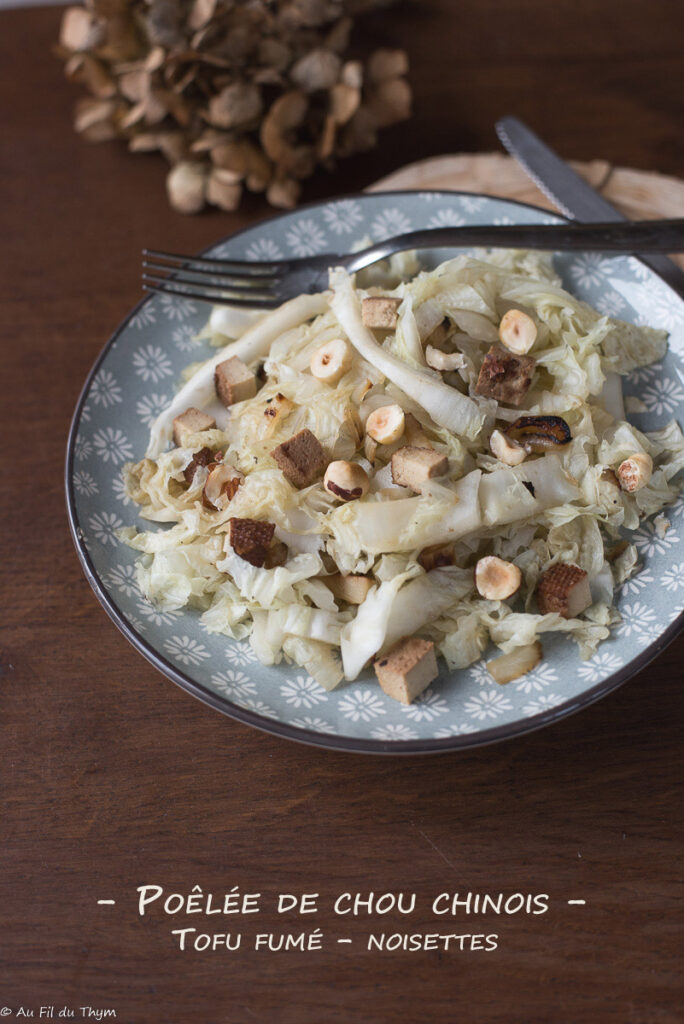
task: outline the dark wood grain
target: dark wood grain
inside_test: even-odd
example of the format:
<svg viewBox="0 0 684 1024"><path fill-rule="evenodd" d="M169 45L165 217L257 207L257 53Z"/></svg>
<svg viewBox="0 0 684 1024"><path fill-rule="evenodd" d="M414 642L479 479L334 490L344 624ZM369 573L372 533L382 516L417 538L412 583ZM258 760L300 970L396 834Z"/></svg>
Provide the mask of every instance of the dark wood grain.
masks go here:
<svg viewBox="0 0 684 1024"><path fill-rule="evenodd" d="M143 244L193 251L269 212L254 198L240 213L184 218L167 209L157 157L131 157L118 145L87 146L70 131L70 106L76 95L49 54L61 12L50 8L0 14L0 84L4 120L0 160L3 493L0 527L3 544L0 702L2 785L0 872L0 1005L114 1007L119 1020L134 1022L302 1022L467 1021L472 1024L546 1021L673 1024L678 1018L676 900L680 864L678 723L682 707L681 639L642 674L603 702L541 733L461 756L403 760L346 756L291 744L233 723L190 698L153 670L116 631L88 589L67 534L61 467L69 419L82 381L102 344L138 296L137 265ZM565 156L683 174L681 6L673 0L555 0L440 0L378 14L367 25L365 43L410 46L417 113L409 125L387 131L380 149L308 184L307 199L357 189L405 162L446 151L494 149L493 120L514 111L534 124ZM198 882L205 891L320 892L322 911L313 919L328 935L354 937L354 945L307 954L180 954L169 936L175 920L135 915L135 886L156 882L181 893ZM548 892L552 910L542 917L457 918L445 928L427 913L430 898L445 892ZM490 953L363 953L363 936L370 930L497 932L500 948ZM421 908L409 921L334 920L331 897L346 891L416 892ZM243 930L302 930L296 918L269 914ZM585 908L567 907L570 898L586 898ZM115 907L96 907L104 896L118 900Z"/></svg>

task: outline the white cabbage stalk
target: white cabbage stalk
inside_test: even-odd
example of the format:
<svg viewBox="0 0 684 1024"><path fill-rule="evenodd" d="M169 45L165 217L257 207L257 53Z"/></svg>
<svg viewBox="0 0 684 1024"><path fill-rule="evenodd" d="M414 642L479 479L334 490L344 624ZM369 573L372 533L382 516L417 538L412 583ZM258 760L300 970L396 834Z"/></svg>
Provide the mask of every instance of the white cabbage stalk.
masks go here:
<svg viewBox="0 0 684 1024"><path fill-rule="evenodd" d="M173 419L190 407L205 409L215 399L214 372L217 365L228 358L236 356L244 362L249 363L266 355L272 343L284 332L325 311L327 307L327 297L323 294L299 296L287 302L258 322L239 339L225 347L200 367L175 396L171 403L157 418L152 425L147 454L150 458L157 456L171 439Z"/></svg>
<svg viewBox="0 0 684 1024"><path fill-rule="evenodd" d="M250 328L262 320L268 314L262 309L248 309L226 305L214 306L210 317L208 326L209 332L213 335L220 335L232 339L238 339Z"/></svg>
<svg viewBox="0 0 684 1024"><path fill-rule="evenodd" d="M550 454L538 459L525 462L519 466L502 468L483 476L480 486L480 499L485 525L498 526L532 516L550 507L575 501L580 495L578 484L565 473L558 455ZM531 483L534 494L525 486L524 482Z"/></svg>
<svg viewBox="0 0 684 1024"><path fill-rule="evenodd" d="M423 574L407 582L412 574L410 570L371 590L365 600L359 607L355 619L343 628L341 639L341 649L345 677L349 680L355 679L369 659L384 649L388 649L404 636L411 635L440 616L456 600L456 596L442 577L431 578L431 574Z"/></svg>
<svg viewBox="0 0 684 1024"><path fill-rule="evenodd" d="M428 373L411 367L379 346L362 322L360 304L350 277L341 267L330 272L330 281L333 292L331 306L347 336L358 352L397 386L408 393L419 403L438 425L445 427L454 433L473 439L477 437L485 421L485 414L475 401L434 378L432 372Z"/></svg>
<svg viewBox="0 0 684 1024"><path fill-rule="evenodd" d="M406 551L461 537L478 529L482 524L478 496L478 491L481 474L479 470L469 474L456 484L454 490L456 502L452 495L448 501L419 496L388 501L363 501L351 502L335 510L328 518L328 524L338 545L351 553L368 552L378 554L395 551Z"/></svg>

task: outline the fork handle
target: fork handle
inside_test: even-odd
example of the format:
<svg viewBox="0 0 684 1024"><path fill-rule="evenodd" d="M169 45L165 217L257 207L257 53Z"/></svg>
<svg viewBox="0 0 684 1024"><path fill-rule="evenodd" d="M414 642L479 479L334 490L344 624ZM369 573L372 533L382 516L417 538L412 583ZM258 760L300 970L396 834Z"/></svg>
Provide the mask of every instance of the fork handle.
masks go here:
<svg viewBox="0 0 684 1024"><path fill-rule="evenodd" d="M684 252L684 218L633 222L583 223L576 222L548 225L479 225L438 228L409 232L375 244L350 256L345 262L346 268L353 272L401 251L455 246L462 247L481 246L560 251L587 251L612 252L626 254Z"/></svg>

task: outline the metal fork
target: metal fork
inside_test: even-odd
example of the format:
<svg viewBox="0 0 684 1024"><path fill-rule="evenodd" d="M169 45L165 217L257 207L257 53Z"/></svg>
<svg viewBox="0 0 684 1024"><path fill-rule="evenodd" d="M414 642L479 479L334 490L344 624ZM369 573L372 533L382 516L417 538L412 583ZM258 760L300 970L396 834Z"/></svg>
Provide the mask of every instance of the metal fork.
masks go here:
<svg viewBox="0 0 684 1024"><path fill-rule="evenodd" d="M293 260L256 262L181 255L146 249L143 253L143 287L150 292L160 292L213 303L252 308L272 308L297 295L325 290L328 284L328 268L341 265L351 274L399 252L450 247L489 247L522 248L553 251L592 251L627 254L684 252L684 218L635 222L575 223L544 225L479 225L433 229L410 232L383 241L352 254L325 254Z"/></svg>

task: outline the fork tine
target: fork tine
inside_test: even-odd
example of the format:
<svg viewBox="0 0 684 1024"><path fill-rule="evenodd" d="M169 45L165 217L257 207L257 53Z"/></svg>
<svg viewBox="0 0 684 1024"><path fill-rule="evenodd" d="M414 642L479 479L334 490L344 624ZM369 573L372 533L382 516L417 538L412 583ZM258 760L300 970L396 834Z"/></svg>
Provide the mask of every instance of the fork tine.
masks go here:
<svg viewBox="0 0 684 1024"><path fill-rule="evenodd" d="M183 288L174 287L175 281L169 283L167 279L148 278L147 275L143 275L143 287L146 291L174 295L188 299L193 299L204 302L229 305L238 308L273 308L280 305L280 300L272 296L256 296L248 298L227 296L224 291L218 290L213 295L208 288L203 291L193 291Z"/></svg>
<svg viewBox="0 0 684 1024"><path fill-rule="evenodd" d="M211 281L202 281L185 278L175 274L172 278L155 274L143 272L143 280L155 284L166 284L176 287L185 287L199 289L204 292L215 292L221 295L227 296L227 302L232 294L237 298L243 298L246 302L249 298L271 300L275 298L273 292L265 285L257 292L250 292L248 296L244 290L238 287L225 286L221 283L215 283Z"/></svg>
<svg viewBox="0 0 684 1024"><path fill-rule="evenodd" d="M206 257L190 257L186 255L170 253L155 250L143 249L143 257L166 261L171 267L181 267L189 270L190 264L222 268L229 271L243 273L247 276L270 276L282 268L283 264L276 261L269 262L228 260Z"/></svg>
<svg viewBox="0 0 684 1024"><path fill-rule="evenodd" d="M220 278L226 281L225 287L237 290L252 289L266 289L280 283L281 275L275 275L271 277L251 275L247 276L216 268L206 269L183 266L180 270L187 274L194 275L201 279L194 281L187 280L187 283L193 283L199 286L205 283L209 286L221 287L221 282L208 279ZM144 270L159 274L160 272L167 276L168 280L180 280L176 269L150 260L143 260L142 266Z"/></svg>

